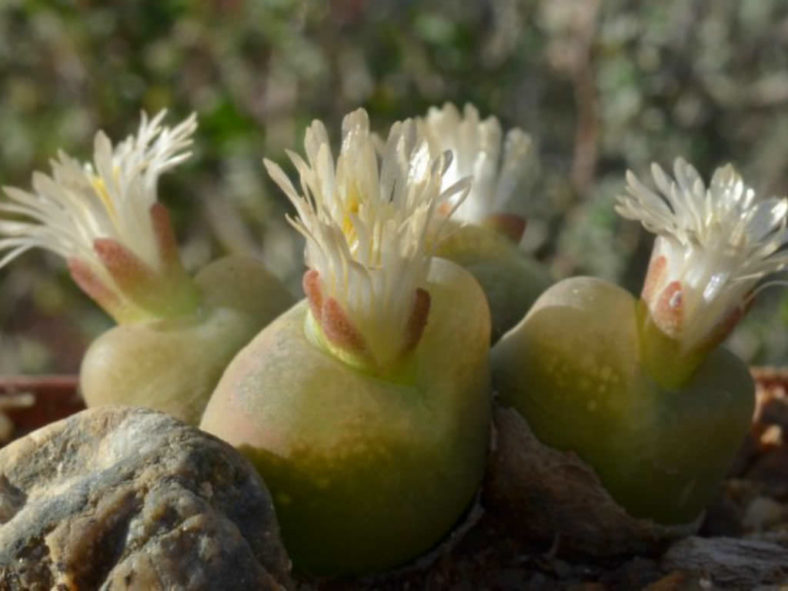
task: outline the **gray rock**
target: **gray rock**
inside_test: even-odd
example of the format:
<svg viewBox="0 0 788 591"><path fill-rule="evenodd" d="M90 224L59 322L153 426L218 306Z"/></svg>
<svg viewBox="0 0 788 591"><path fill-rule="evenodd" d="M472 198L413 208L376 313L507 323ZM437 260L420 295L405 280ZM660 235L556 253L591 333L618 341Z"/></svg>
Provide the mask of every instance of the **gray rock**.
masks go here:
<svg viewBox="0 0 788 591"><path fill-rule="evenodd" d="M710 538L690 537L673 544L662 558L662 568L668 571L678 570L707 576L711 578L714 584L721 588L752 589L764 584L785 584L788 580L788 550L785 546L767 541L722 537Z"/></svg>
<svg viewBox="0 0 788 591"><path fill-rule="evenodd" d="M104 407L91 409L38 430L0 450L0 590L79 589L199 590L203 589L262 590L290 588L289 560L283 547L269 494L252 466L226 443L156 411L136 408Z"/></svg>

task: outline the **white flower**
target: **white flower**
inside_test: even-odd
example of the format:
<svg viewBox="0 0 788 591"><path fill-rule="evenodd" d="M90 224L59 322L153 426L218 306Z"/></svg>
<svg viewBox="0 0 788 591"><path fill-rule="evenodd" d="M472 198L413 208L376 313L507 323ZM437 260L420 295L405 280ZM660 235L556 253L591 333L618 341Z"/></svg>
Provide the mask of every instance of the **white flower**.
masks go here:
<svg viewBox="0 0 788 591"><path fill-rule="evenodd" d="M472 183L468 197L459 205L454 216L458 219L471 223L479 223L492 214L500 213L515 193L523 190L523 182L531 166L532 142L530 136L517 127L509 130L502 144L502 131L498 119L492 116L480 121L478 110L473 105L467 104L462 115L453 104L447 103L440 109L432 107L424 118L419 120L419 124L435 155L447 150L452 151L453 159L443 178L443 188L449 187L461 178L472 177Z"/></svg>
<svg viewBox="0 0 788 591"><path fill-rule="evenodd" d="M298 219L292 223L306 238L306 263L310 269L305 275L304 286L311 305L312 316L329 342L354 358L379 369L389 367L417 343L423 329L429 306L429 296L424 289L430 261L427 234L438 206L467 191L467 183L461 182L441 190L442 175L449 160L448 154L432 158L427 143L411 120L394 124L379 158L366 111L358 110L346 116L343 122L343 141L335 164L325 127L317 120L307 130L305 139L306 161L296 154L288 153L300 174L301 195L278 165L266 160L266 169L297 209Z"/></svg>
<svg viewBox="0 0 788 591"><path fill-rule="evenodd" d="M0 203L0 253L6 253L0 262L0 268L30 248L39 247L53 251L67 260L78 283L114 315L112 308L140 306L130 303L124 280L113 266L114 262L126 267L126 280L130 274L161 274L169 271L176 255L166 210L157 204L157 182L160 175L189 157L188 148L197 125L194 114L174 128L160 126L166 111L162 111L151 120L143 113L137 136L130 136L115 147L101 130L95 136L93 162L83 164L61 151L51 163L51 176L36 171L32 178L32 193L7 186L4 190L11 201Z"/></svg>
<svg viewBox="0 0 788 591"><path fill-rule="evenodd" d="M652 175L660 193L655 193L638 181L634 174L627 172L628 195L620 196L616 210L625 218L641 221L644 227L657 235L642 295L657 326L670 337L678 339L685 350L724 339L750 303L757 283L766 275L783 269L788 262L788 253L779 249L788 241L786 226L788 198L758 199L730 163L716 170L707 189L696 170L683 159L676 159L674 166L675 181L668 177L658 165L652 164Z"/></svg>

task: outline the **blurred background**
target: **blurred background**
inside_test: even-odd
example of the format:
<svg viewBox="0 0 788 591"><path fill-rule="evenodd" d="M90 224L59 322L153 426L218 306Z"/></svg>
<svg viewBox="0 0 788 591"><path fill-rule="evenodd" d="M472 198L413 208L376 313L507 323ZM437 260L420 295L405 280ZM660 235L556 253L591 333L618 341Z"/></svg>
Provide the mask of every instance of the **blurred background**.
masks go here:
<svg viewBox="0 0 788 591"><path fill-rule="evenodd" d="M525 245L559 276L591 273L639 291L652 241L637 224L619 219L612 207L628 167L645 179L651 160L669 167L676 156L685 156L707 179L716 166L732 160L757 192L788 194L788 3L784 0L667 0L647 3L636 0L334 0L229 0L130 2L3 0L0 4L0 184L28 188L33 170L48 170L48 160L60 147L82 160L91 156L93 134L101 127L116 141L135 131L141 110L169 109L172 124L196 110L200 121L193 158L161 179L160 199L173 210L185 264L193 269L226 252L255 252L296 291L301 273L301 244L282 218L288 207L260 166L263 155L285 164L284 149L302 150L304 128L316 117L324 120L336 139L343 114L359 106L366 107L379 131L396 119L423 114L430 105L476 103L483 116L495 114L506 128L518 125L534 136L541 164L529 191L515 207L530 214ZM60 258L32 251L0 271L0 373L76 372L89 339L111 325L107 317L73 285ZM767 289L728 344L753 364L788 365L788 290Z"/></svg>

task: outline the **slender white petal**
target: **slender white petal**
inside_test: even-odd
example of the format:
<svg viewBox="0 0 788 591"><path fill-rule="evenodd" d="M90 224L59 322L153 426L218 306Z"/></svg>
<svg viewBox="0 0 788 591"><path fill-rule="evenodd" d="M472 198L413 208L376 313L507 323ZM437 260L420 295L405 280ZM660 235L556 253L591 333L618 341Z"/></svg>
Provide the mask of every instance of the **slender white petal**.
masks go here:
<svg viewBox="0 0 788 591"><path fill-rule="evenodd" d="M463 177L472 177L472 185L468 196L456 209L455 218L472 223L479 223L492 213L500 213L513 196L522 191L532 155L532 142L530 136L518 128L510 129L504 137L499 121L494 116L481 120L477 109L471 104L466 105L462 114L449 102L439 109L434 107L429 110L426 116L417 122L428 141L434 157L447 150L454 156L444 176L442 188L446 189Z"/></svg>
<svg viewBox="0 0 788 591"><path fill-rule="evenodd" d="M0 204L0 213L6 220L21 219L30 223L13 223L9 221L0 225L0 235L16 238L20 243L53 251L67 259L75 257L84 261L100 276L106 275L93 247L95 239L114 239L155 270L162 267L149 209L157 200L156 187L159 175L186 159L197 124L194 114L174 128L160 126L166 111L162 111L151 120L143 113L138 132L114 147L106 135L100 131L95 136L93 162L83 164L61 151L51 163L51 176L38 172L33 174L32 193L7 186L5 192L10 201Z"/></svg>
<svg viewBox="0 0 788 591"><path fill-rule="evenodd" d="M467 191L467 182L461 182L446 190L440 189L448 155L432 156L426 140L411 120L393 124L384 147L377 146L365 110L357 110L344 117L341 149L335 162L323 123L315 121L306 132L305 146L306 160L295 154L289 154L300 176L301 195L278 165L266 160L265 165L270 175L294 205L298 216L292 223L306 238L305 263L319 275L322 301L334 300L360 336L367 354L379 367L385 367L400 356L408 338L407 332L418 290L425 287L430 258L428 231L438 206L452 199L461 199Z"/></svg>
<svg viewBox="0 0 788 591"><path fill-rule="evenodd" d="M788 198L759 199L730 164L716 169L707 189L696 169L682 159L676 159L673 180L657 164L652 165L652 175L660 193L654 192L640 182L631 171L627 173L627 194L619 196L616 211L626 218L640 221L646 229L658 235L643 296L656 323L669 335L680 340L687 349L716 336L742 312L758 282L767 275L783 269L788 261L783 247L788 241L786 229Z"/></svg>
<svg viewBox="0 0 788 591"><path fill-rule="evenodd" d="M51 162L51 174L33 173L31 192L7 186L4 190L8 200L0 203L0 268L30 248L38 247L52 251L67 259L74 278L99 304L119 321L132 321L168 312L170 304L187 309L187 303L194 299L193 289L179 264L163 209L156 210L158 177L187 158L192 135L196 128L196 116L192 115L174 128L161 126L165 110L150 119L143 113L138 131L115 146L102 131L95 135L93 162L82 163L61 151ZM146 272L155 276L156 294L151 293L154 283L145 283Z"/></svg>

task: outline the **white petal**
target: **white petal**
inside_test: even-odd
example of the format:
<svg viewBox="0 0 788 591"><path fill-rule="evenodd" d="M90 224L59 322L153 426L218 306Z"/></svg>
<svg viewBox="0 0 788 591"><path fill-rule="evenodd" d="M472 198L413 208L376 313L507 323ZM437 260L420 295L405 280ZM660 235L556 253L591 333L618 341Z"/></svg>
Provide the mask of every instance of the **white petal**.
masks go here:
<svg viewBox="0 0 788 591"><path fill-rule="evenodd" d="M529 169L528 162L532 157L529 137L519 129L509 130L502 150L503 133L499 122L494 116L481 121L477 108L466 103L462 115L452 103L446 103L441 109L431 107L424 118L417 122L428 141L433 158L447 150L452 152L453 158L447 171L443 175L443 188L451 186L460 179L468 177L472 178L472 185L467 198L460 204L455 202L456 218L477 224L493 212L504 210L513 196L528 193L524 187Z"/></svg>
<svg viewBox="0 0 788 591"><path fill-rule="evenodd" d="M302 190L300 195L278 166L266 161L267 171L295 205L299 218L291 223L307 238L306 263L318 272L326 295L335 298L364 338L376 359L383 363L400 351L416 289L424 284L430 256L425 244L426 229L431 224L436 203L447 196L440 191L444 157L433 158L428 145L412 120L394 124L381 149L379 140L370 132L367 114L360 110L347 115L343 122L343 139L340 152L334 164L323 124L314 123L307 132L305 141L307 160L291 155L301 178ZM450 194L461 192L466 186L462 184L451 189Z"/></svg>
<svg viewBox="0 0 788 591"><path fill-rule="evenodd" d="M660 314L657 303L662 289L674 281L681 282L685 305L681 334L672 334L688 346L702 340L743 303L760 279L787 266L788 254L780 250L788 241L786 219L788 215L788 200L775 198L760 200L730 164L717 168L707 189L696 169L682 159L677 159L674 166L675 181L671 180L657 164L652 165L652 175L661 194L655 193L640 183L631 172L627 174L629 195L619 196L616 210L624 217L638 220L649 230L661 236L654 248L661 247L659 254L666 257L667 271L658 277L659 285L648 293L656 300L647 302L656 318Z"/></svg>
<svg viewBox="0 0 788 591"><path fill-rule="evenodd" d="M155 268L160 268L158 247L151 223L149 209L156 200L156 184L159 174L188 157L183 150L191 144L191 135L197 127L194 113L173 129L159 126L165 114L163 110L151 120L143 113L137 136L130 136L114 147L107 135L100 131L95 135L93 162L83 164L59 150L57 159L51 160L51 176L38 172L32 175L32 193L6 187L6 193L13 202L0 205L0 211L32 221L24 230L31 246L46 248L66 257L81 256L101 273L101 263L93 252L93 242L98 238L114 239ZM0 234L8 234L9 225L1 225ZM0 251L9 249L9 243L4 243ZM5 265L10 259L7 255L3 260Z"/></svg>

